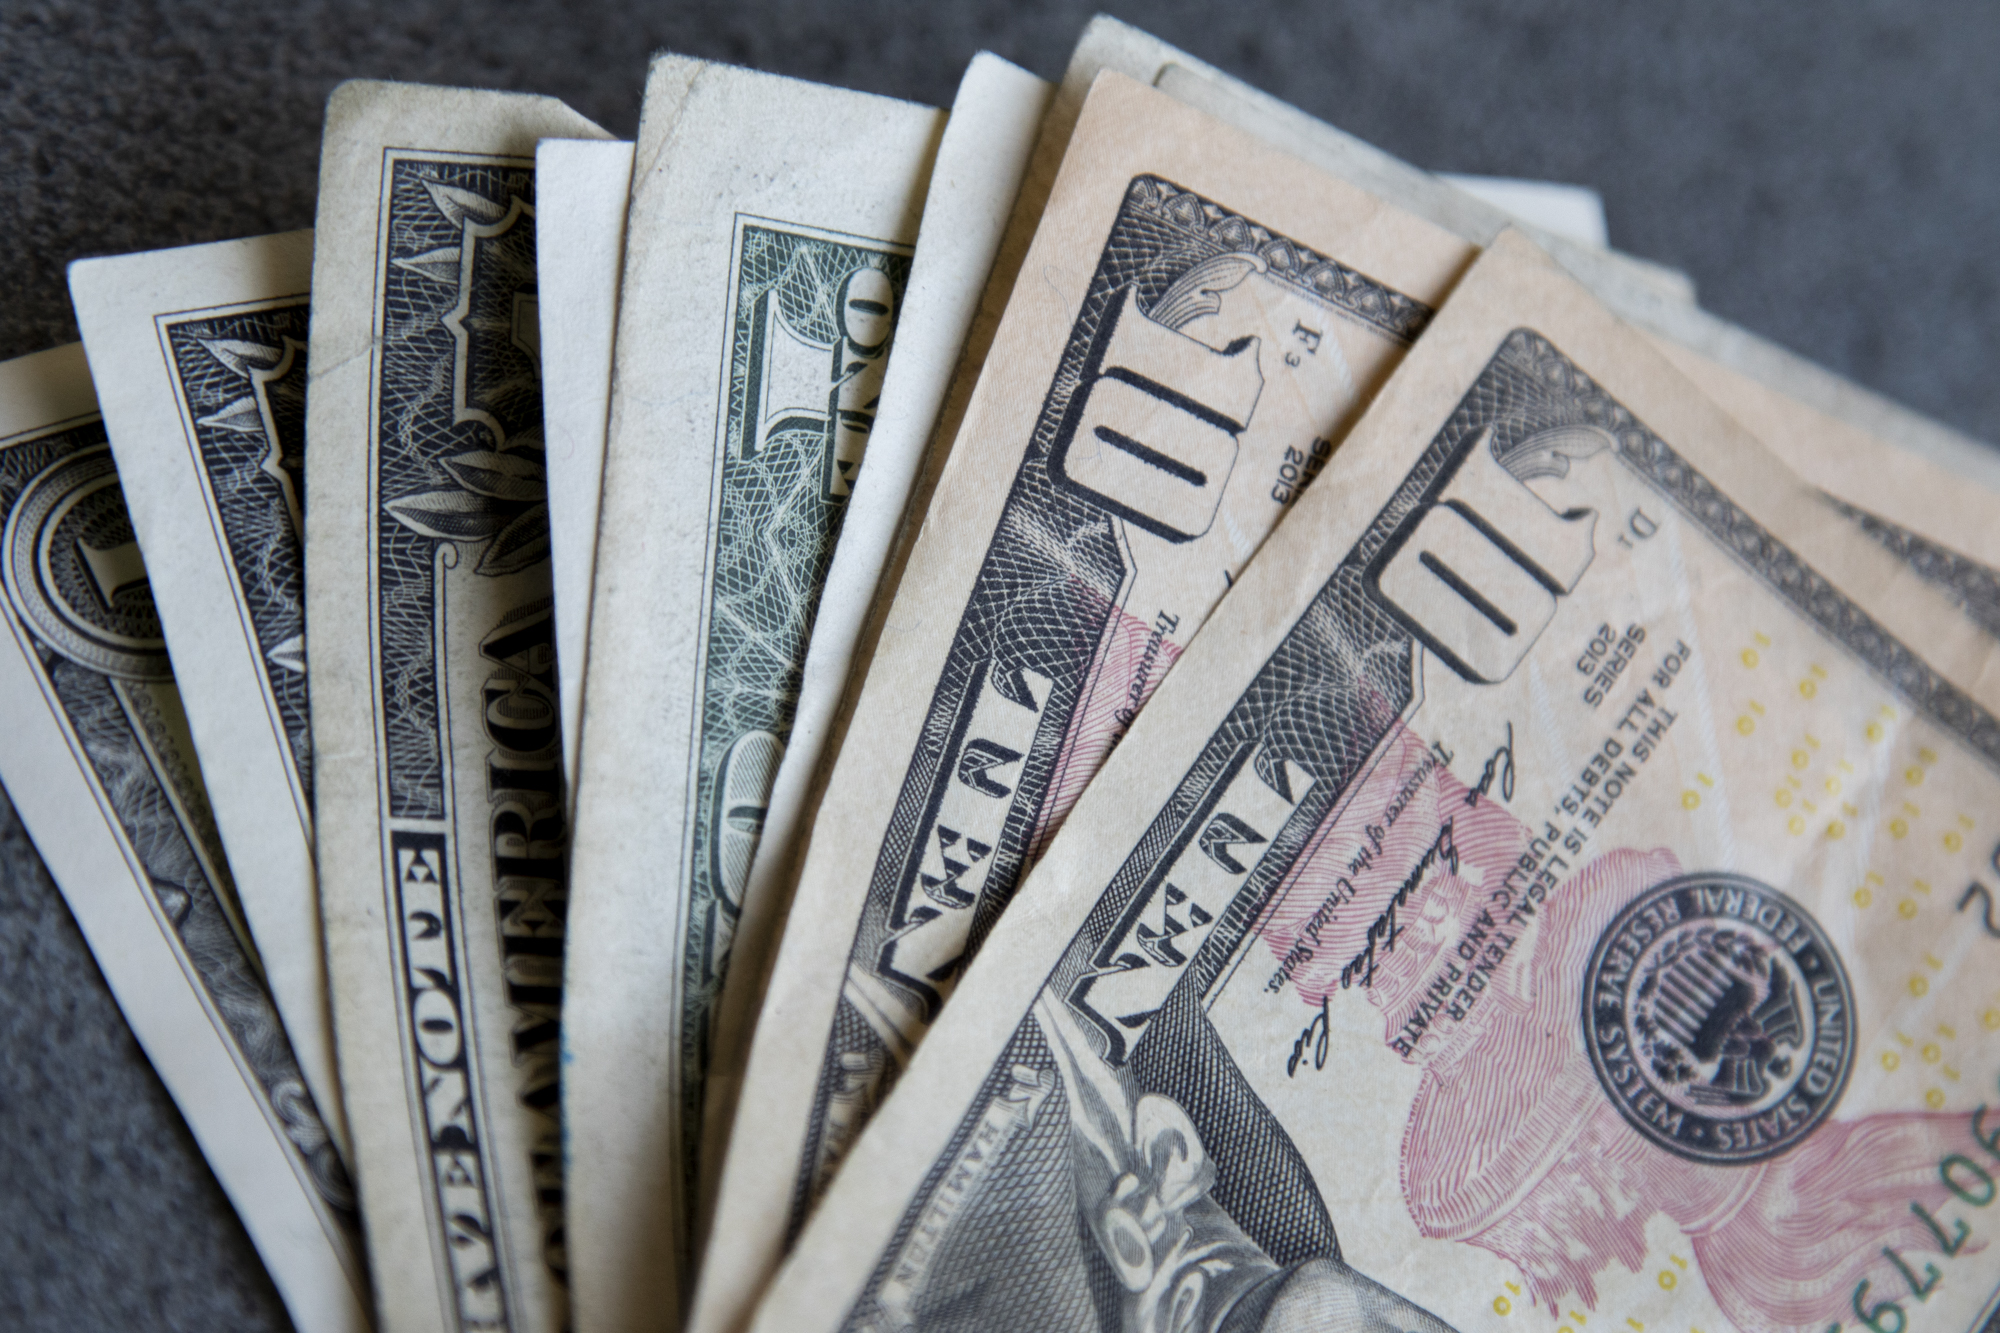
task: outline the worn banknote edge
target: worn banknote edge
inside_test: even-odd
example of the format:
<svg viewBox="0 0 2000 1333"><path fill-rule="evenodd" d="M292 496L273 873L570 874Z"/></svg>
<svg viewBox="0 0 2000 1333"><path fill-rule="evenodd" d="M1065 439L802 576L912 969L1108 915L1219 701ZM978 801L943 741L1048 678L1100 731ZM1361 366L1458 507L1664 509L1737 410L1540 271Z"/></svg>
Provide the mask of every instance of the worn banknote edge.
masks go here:
<svg viewBox="0 0 2000 1333"><path fill-rule="evenodd" d="M841 691L826 688L831 677L845 677L864 631L867 600L887 560L895 532L885 525L875 536L874 511L904 504L912 492L920 453L902 451L890 432L917 429L931 435L1008 218L1054 86L986 53L973 60L954 103L920 237L981 238L976 263L953 251L951 278L963 289L940 293L938 306L906 303L900 356L893 360L884 396L896 420L878 420L871 442L871 464L856 489L809 648L798 718L774 787L738 930L708 1084L700 1207L712 1211L757 1005L764 994L802 839L837 747L825 741L835 733ZM1604 205L1595 191L1579 186L1467 176L1452 178L1459 187L1543 219L1543 225L1582 244L1604 245ZM921 285L926 266L946 263L920 241L913 287ZM887 453L906 460L906 469L893 473ZM932 317L952 326L927 337Z"/></svg>
<svg viewBox="0 0 2000 1333"><path fill-rule="evenodd" d="M305 720L288 714L276 694L275 672L305 676L301 583L297 645L264 645L247 600L246 583L268 565L283 565L282 551L235 552L222 507L223 478L210 446L214 437L261 442L261 477L287 469L269 395L288 385L302 390L313 234L299 232L79 262L70 267L71 290L134 525L146 554L153 595L175 656L175 671L222 836L268 980L317 1103L344 1151L347 1137L335 1066L321 921L313 864L309 771L293 752L293 733ZM179 360L182 356L220 367L229 403L200 408L190 399ZM237 324L290 324L273 345L228 336ZM297 522L297 492L287 474L270 477L285 523ZM290 526L267 539L281 546L290 532L293 560L303 565L303 531Z"/></svg>
<svg viewBox="0 0 2000 1333"><path fill-rule="evenodd" d="M1015 345L1005 366L993 361L1013 320L1056 319L1042 306L1063 303L1062 326L1071 325L1128 189L1194 190L1178 206L1208 208L1263 237L1325 236L1335 216L1349 254L1327 262L1301 241L1272 239L1308 266L1328 262L1390 286L1385 312L1441 296L1473 253L1469 245L1279 151L1109 72L1106 96L1127 112L1144 101L1146 117L1117 142L1137 139L1145 148L1114 147L1110 124L1088 154L1068 152L1061 164L1062 179L1087 192L1061 225L1088 231L1089 260L1027 248L1024 231L1041 247L1060 245L1042 205L1051 197L1055 169L1044 154L1054 116L1045 116L1040 140L938 430L953 441L949 462L933 447L897 554L898 584L878 591L869 675L855 699L827 800L817 812L753 1051L708 1251L711 1272L731 1271L735 1305L719 1297L696 1312L700 1333L731 1327L784 1248L787 1230L811 1201L796 1188L818 1112L827 1041L875 875L829 870L839 857L866 854L872 867L890 812L856 813L857 803L897 799L963 606L1017 476L1010 467L1003 487L960 448L975 390L963 386L978 371L1035 389L992 411L1026 414L982 422L994 440L1024 441L1033 431L1063 346ZM916 680L891 675L881 648L893 633L916 666ZM1223 162L1256 162L1263 172L1253 192L1237 177L1210 180ZM864 786L841 782L841 771L879 771L897 778ZM1241 221L1231 192L1255 194L1255 222ZM1036 287L1014 286L1011 275L1029 268L1049 279ZM866 853L856 852L853 823L871 824ZM1310 210L1285 188L1296 180L1317 203ZM1082 183L1093 169L1119 173L1087 188ZM1193 177L1158 186L1154 169ZM941 597L953 602L947 618L926 607ZM1011 288L1004 322L992 312Z"/></svg>
<svg viewBox="0 0 2000 1333"><path fill-rule="evenodd" d="M633 1316L629 1303L637 1285L641 1320L678 1310L682 1297L676 1226L683 1205L671 1167L671 1137L656 1127L671 1095L658 1084L676 1053L670 1043L672 996L649 996L634 1005L629 993L632 971L622 952L673 935L664 918L675 910L673 894L637 938L613 891L612 873L596 868L657 859L628 842L600 851L596 813L604 798L592 794L602 772L616 765L612 751L629 742L586 718L591 630L600 597L598 555L616 542L602 542L606 492L619 387L617 363L625 348L614 338L605 372L603 431L589 466L594 484L565 479L557 488L589 496L589 571L582 589L590 605L568 612L584 633L581 659L570 667L578 719L571 799L579 817L571 848L573 874L582 872L570 911L566 957L568 1015L563 1035L565 1172L575 1200L569 1219L573 1316L581 1333L618 1328ZM651 64L628 177L616 293L620 307L632 286L631 267L641 258L649 209L645 181L660 168L684 106L710 63L663 52ZM632 1025L645 1031L635 1063L621 1045L607 1051L597 1031L615 1034ZM632 1077L646 1080L649 1092L606 1095L599 1087ZM649 1137L656 1160L638 1163L617 1149ZM635 373L672 376L674 368L649 363ZM686 722L675 718L661 730L676 737L686 732ZM558 578L575 588L577 569L563 572L558 551ZM608 1192L599 1191L598 1177L610 1174ZM628 1200L637 1190L639 1219Z"/></svg>
<svg viewBox="0 0 2000 1333"><path fill-rule="evenodd" d="M1011 905L908 1071L867 1129L756 1312L758 1330L841 1328L923 1182L1058 958L1096 904L1108 870L1122 862L1187 769L1185 763L1264 665L1264 648L1279 642L1323 581L1327 563L1316 549L1344 550L1374 516L1341 509L1351 491L1344 466L1385 468L1390 439L1428 438L1449 408L1400 391L1397 377L1356 429L1357 452L1337 455L1330 475L1302 501L1300 521L1281 525L1189 654L1108 764ZM1816 520L1808 489L1690 384L1672 396L1675 372L1660 366L1669 393L1648 392L1635 410L1691 450L1718 486L1898 638L1945 636L1923 662L1926 676L1990 712L2000 709L2000 680L1990 674L1996 647L1884 551ZM1481 263L1548 272L1553 268L1523 239L1510 238ZM1618 336L1605 321L1563 340L1579 346ZM1445 324L1427 336L1447 342L1460 332Z"/></svg>
<svg viewBox="0 0 2000 1333"><path fill-rule="evenodd" d="M622 277L636 142L546 139L537 148L538 173L546 152L558 196L538 219L538 265L550 299L542 303L545 421L549 451L551 563L556 585L559 687L564 731L565 771L572 819L581 771L584 682L587 676L588 631L611 404L618 293ZM707 62L667 52L654 55L656 79L647 111L662 125L670 124L692 79Z"/></svg>
<svg viewBox="0 0 2000 1333"><path fill-rule="evenodd" d="M1755 389L1730 390L1727 376L1738 375L1849 428L1843 450L1817 449L1797 430L1768 429L1766 441L1786 462L1836 500L1847 518L1903 558L1950 585L1967 612L2000 622L2000 612L1973 609L1980 601L2000 607L1991 571L2000 569L2000 542L1981 539L1993 529L1980 518L1984 492L2000 493L2000 451L1913 411L1699 307L1684 276L1648 261L1555 238L1531 226L1521 228L1617 315L1722 367L1722 378L1701 377L1711 393L1743 392L1723 402L1768 413L1774 404L1755 405ZM1296 154L1479 245L1489 244L1508 219L1495 205L1327 124L1116 18L1094 18L1080 40L1047 121L1044 137L1060 143L1088 82L1102 69L1116 69ZM1937 472L1885 488L1879 483L1885 462L1868 443L1851 438L1854 430L1985 488L1979 495L1956 495ZM1981 568L1966 568L1957 557L1971 557ZM1933 550L1926 536L1951 549ZM1943 514L1929 499L1942 496Z"/></svg>
<svg viewBox="0 0 2000 1333"><path fill-rule="evenodd" d="M502 1324L518 1329L552 1330L560 1324L561 1291L543 1256L541 1202L527 1160L504 1163L517 1185L498 1202L490 1194L482 1146L495 1125L476 1077L468 1076L481 1105L443 1113L479 1116L481 1169L460 1183L478 1199L444 1209L424 1102L404 987L394 973L402 923L390 899L389 829L380 811L388 759L377 725L375 533L393 519L374 510L375 385L382 343L378 262L388 215L384 182L396 162L419 156L450 164L504 160L530 174L538 138L610 137L554 98L355 81L338 87L330 99L321 163L308 412L308 598L316 681L312 703L318 862L342 1081L349 1112L379 1315L385 1329L459 1329L503 1301ZM525 1134L517 1107L500 1127L501 1147ZM446 191L439 210L465 203ZM482 1251L496 1256L488 1270L476 1258Z"/></svg>
<svg viewBox="0 0 2000 1333"><path fill-rule="evenodd" d="M1121 72L1281 148L1475 244L1485 246L1516 220L1502 209L1392 155L1120 20L1100 14L1090 22L1072 54L1051 119L1053 127L1073 118L1095 75L1106 68ZM1693 301L1694 284L1686 274L1651 260L1582 243L1522 221L1521 229L1550 252L1563 267L1617 308L1623 289L1632 284L1663 299Z"/></svg>
<svg viewBox="0 0 2000 1333"><path fill-rule="evenodd" d="M112 993L242 1221L297 1324L309 1333L362 1333L368 1328L367 1281L349 1199L338 1209L315 1187L283 1130L284 1119L256 1076L191 960L107 789L85 773L81 739L61 715L24 628L8 610L6 647L0 650L0 720L9 741L0 751L0 777L91 948ZM0 364L0 448L27 446L70 433L103 440L82 346L73 344ZM195 814L176 808L170 835L201 841ZM205 874L222 874L219 848L194 847ZM255 960L246 953L238 966L245 977L254 977ZM83 442L70 455L104 447Z"/></svg>
<svg viewBox="0 0 2000 1333"><path fill-rule="evenodd" d="M1736 418L1795 471L1815 485L1835 518L1883 547L1952 600L1969 620L2000 639L2000 536L1992 521L2000 495L1977 478L1992 469L1977 455L1963 472L1900 439L1870 433L1839 408L1855 387L1836 383L1845 393L1821 399L1820 407L1775 387L1767 364L1715 361L1672 338L1654 335L1655 345L1705 393ZM1896 415L1929 436L1941 428L1899 408ZM1764 343L1780 367L1799 360ZM1798 387L1810 393L1824 373Z"/></svg>
<svg viewBox="0 0 2000 1333"><path fill-rule="evenodd" d="M1523 230L1617 314L1735 373L1995 492L2000 492L2000 452L1695 305L1692 285L1661 278L1675 270L1614 252L1606 254L1525 225ZM1117 19L1099 16L1085 29L1049 119L1052 133L1091 79L1101 68L1114 68L1298 154L1313 163L1484 247L1507 222L1500 208L1265 93ZM1827 466L1807 450L1769 440L1798 472L1846 504L1867 510L1883 498L1868 482L1873 460L1842 459L1847 466ZM1929 510L1906 504L1884 518L1913 533L1933 525ZM1983 531L1982 524L1953 518L1955 532ZM1934 494L1928 476L1905 494ZM1965 550L1992 567L1996 555Z"/></svg>
<svg viewBox="0 0 2000 1333"><path fill-rule="evenodd" d="M1632 308L1618 311L1638 327L1678 344L1714 362L1923 459L1937 467L1976 482L1989 491L2000 491L2000 449L1892 400L1751 331L1731 323L1699 307L1635 299Z"/></svg>
<svg viewBox="0 0 2000 1333"><path fill-rule="evenodd" d="M630 141L543 139L536 150L538 190L537 243L545 426L548 460L551 555L555 584L558 666L568 796L573 812L580 747L589 608L611 388L612 355L634 147Z"/></svg>
<svg viewBox="0 0 2000 1333"><path fill-rule="evenodd" d="M982 52L968 66L940 143L904 306L865 465L849 503L808 648L792 735L774 783L759 846L752 863L719 1012L704 1114L702 1208L712 1209L749 1044L782 927L793 864L835 749L830 742L838 707L857 667L866 663L856 647L1011 206L1052 86L996 56Z"/></svg>
<svg viewBox="0 0 2000 1333"><path fill-rule="evenodd" d="M774 734L750 746L739 785L734 756L709 773L710 627L722 625L715 529L726 481L719 451L739 409L717 385L732 372L736 253L779 236L813 237L812 244L897 254L893 265L905 269L943 113L901 102L718 65L703 65L683 82L671 117L646 116L636 150L585 687L572 955L591 964L576 970L564 1076L576 1114L569 1145L579 1211L569 1233L581 1263L578 1312L583 1328L667 1326L679 1315L699 1126L699 1078L713 997L692 971L728 939L693 888L709 798L740 789L750 807L758 765L776 765ZM649 89L682 73L656 67Z"/></svg>
<svg viewBox="0 0 2000 1333"><path fill-rule="evenodd" d="M1609 232L1602 196L1593 188L1530 179L1440 172L1439 179L1504 211L1518 223L1532 226L1575 243L1600 248L1609 248Z"/></svg>

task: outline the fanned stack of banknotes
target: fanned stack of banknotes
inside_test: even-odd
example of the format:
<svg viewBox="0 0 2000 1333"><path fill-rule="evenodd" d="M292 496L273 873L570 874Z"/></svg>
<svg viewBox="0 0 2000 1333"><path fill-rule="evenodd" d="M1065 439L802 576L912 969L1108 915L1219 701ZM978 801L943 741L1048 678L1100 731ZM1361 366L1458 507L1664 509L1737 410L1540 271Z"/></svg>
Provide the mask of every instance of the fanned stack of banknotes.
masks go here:
<svg viewBox="0 0 2000 1333"><path fill-rule="evenodd" d="M1111 19L1095 21L1057 87L981 54L945 111L668 54L652 60L636 146L543 97L357 81L327 104L316 230L80 262L69 272L83 343L0 364L1 779L302 1331L984 1330L1948 1333L1994 1327L2000 1264L2000 456L1701 312L1680 274L1522 221Z"/></svg>

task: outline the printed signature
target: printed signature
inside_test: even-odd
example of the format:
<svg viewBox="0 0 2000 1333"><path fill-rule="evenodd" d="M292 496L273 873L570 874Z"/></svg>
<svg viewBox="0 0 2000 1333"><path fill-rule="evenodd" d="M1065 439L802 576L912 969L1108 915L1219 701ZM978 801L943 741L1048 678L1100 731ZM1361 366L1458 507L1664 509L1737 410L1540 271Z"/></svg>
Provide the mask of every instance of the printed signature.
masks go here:
<svg viewBox="0 0 2000 1333"><path fill-rule="evenodd" d="M1286 1064L1287 1077L1292 1077L1308 1058L1314 1070L1324 1069L1328 1057L1330 1022L1327 997L1323 995L1318 1012L1295 1041Z"/></svg>
<svg viewBox="0 0 2000 1333"><path fill-rule="evenodd" d="M1467 794L1465 803L1469 806L1476 805L1480 797L1489 795L1498 783L1500 799L1511 802L1515 788L1515 764L1513 746L1513 728L1510 721L1506 726L1506 739L1485 762L1479 781Z"/></svg>
<svg viewBox="0 0 2000 1333"><path fill-rule="evenodd" d="M1391 953L1402 929L1398 919L1398 912L1429 876L1434 866L1441 866L1456 875L1461 865L1453 836L1453 822L1446 819L1433 841L1390 899L1385 909L1368 928L1364 948L1343 967L1339 980L1340 988L1346 989L1358 984L1371 987L1378 953Z"/></svg>

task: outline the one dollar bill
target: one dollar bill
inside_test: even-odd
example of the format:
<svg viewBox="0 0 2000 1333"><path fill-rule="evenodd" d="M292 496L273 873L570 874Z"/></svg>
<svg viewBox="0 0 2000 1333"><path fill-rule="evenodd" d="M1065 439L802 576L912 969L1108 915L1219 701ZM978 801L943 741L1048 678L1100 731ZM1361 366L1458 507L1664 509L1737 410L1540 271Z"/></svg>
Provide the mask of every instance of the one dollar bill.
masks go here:
<svg viewBox="0 0 2000 1333"><path fill-rule="evenodd" d="M70 269L70 286L132 516L196 744L206 763L210 797L267 978L315 1098L344 1147L320 913L312 861L312 773L306 655L303 527L305 407L312 234L298 232L78 262Z"/></svg>
<svg viewBox="0 0 2000 1333"><path fill-rule="evenodd" d="M307 408L307 591L314 671L311 705L319 871L341 1068L381 1324L391 1330L507 1329L551 1333L564 1325L563 1185L557 1085L567 854L538 365L534 154L537 138L602 133L551 99L377 83L347 83L330 98L322 156Z"/></svg>
<svg viewBox="0 0 2000 1333"><path fill-rule="evenodd" d="M184 1117L298 1327L306 1333L361 1333L368 1328L366 1279L352 1185L274 1002L216 829L149 582L80 344L0 363L0 733L0 776L144 1051Z"/></svg>
<svg viewBox="0 0 2000 1333"><path fill-rule="evenodd" d="M801 852L865 666L872 656L871 616L894 577L886 574L918 521L944 452L932 435L975 316L1050 92L1050 85L990 53L979 53L966 70L938 145L892 358L883 380L883 406L871 427L867 461L849 500L801 669L796 714L770 793L760 840L748 870L731 950L731 965L718 1007L703 1113L701 1208L713 1204L743 1074Z"/></svg>
<svg viewBox="0 0 2000 1333"><path fill-rule="evenodd" d="M913 244L944 114L929 107L678 57L660 57L650 72L628 216L584 688L563 1096L569 1123L578 1327L585 1332L673 1326L680 1313L714 1011L777 771L801 697L801 670L823 585L857 483L876 459L874 431L911 270Z"/></svg>
<svg viewBox="0 0 2000 1333"><path fill-rule="evenodd" d="M1087 793L842 1172L759 1315L759 1328L1281 1328L1344 1323L1470 1329L1526 1319L1706 1328L1980 1328L2000 1293L1991 1243L2000 1154L1990 1107L2000 1055L1991 857L2000 755L1990 641L1880 548L1828 523L1814 494L1523 240L1503 237L1474 270Z"/></svg>

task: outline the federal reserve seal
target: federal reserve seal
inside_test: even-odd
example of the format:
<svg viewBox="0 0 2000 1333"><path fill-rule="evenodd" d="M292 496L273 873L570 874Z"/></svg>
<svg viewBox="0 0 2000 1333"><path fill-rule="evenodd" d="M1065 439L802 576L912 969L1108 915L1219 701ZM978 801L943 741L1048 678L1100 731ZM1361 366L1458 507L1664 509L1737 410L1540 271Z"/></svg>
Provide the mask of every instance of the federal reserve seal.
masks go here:
<svg viewBox="0 0 2000 1333"><path fill-rule="evenodd" d="M1855 1049L1852 988L1834 948L1816 921L1790 897L1742 876L1714 873L1684 876L1658 885L1636 898L1612 920L1596 943L1585 978L1582 1021L1593 1066L1608 1096L1631 1125L1652 1141L1683 1158L1718 1164L1747 1164L1775 1157L1797 1145L1832 1111L1849 1077Z"/></svg>

